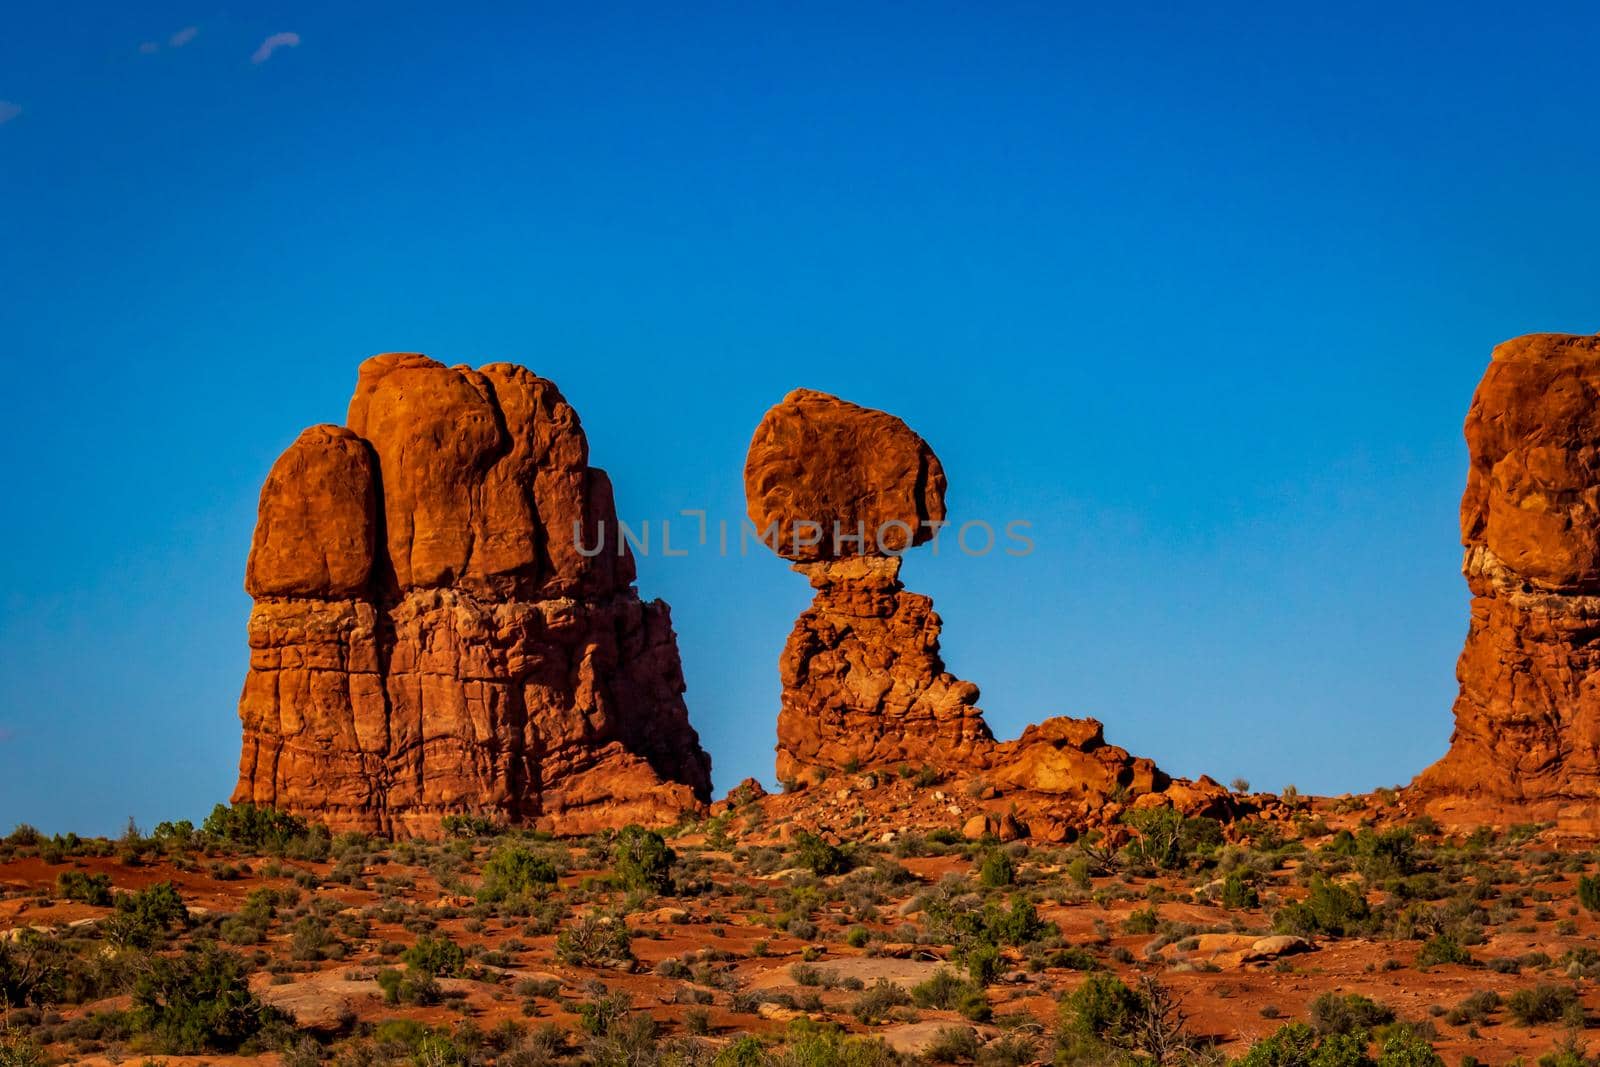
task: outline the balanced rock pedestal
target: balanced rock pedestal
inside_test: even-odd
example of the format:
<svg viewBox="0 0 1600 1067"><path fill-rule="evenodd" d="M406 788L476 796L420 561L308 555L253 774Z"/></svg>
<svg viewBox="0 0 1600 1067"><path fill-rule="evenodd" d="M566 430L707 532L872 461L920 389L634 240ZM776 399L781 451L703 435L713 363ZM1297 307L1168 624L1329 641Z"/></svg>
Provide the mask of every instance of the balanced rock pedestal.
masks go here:
<svg viewBox="0 0 1600 1067"><path fill-rule="evenodd" d="M929 597L906 591L898 581L899 557L853 557L840 560L794 564L794 569L807 576L816 592L812 605L797 620L779 663L783 686L779 719L777 772L780 780L808 780L820 769L834 770L947 761L971 763L994 742L977 704L979 687L948 674L939 654L940 620Z"/></svg>

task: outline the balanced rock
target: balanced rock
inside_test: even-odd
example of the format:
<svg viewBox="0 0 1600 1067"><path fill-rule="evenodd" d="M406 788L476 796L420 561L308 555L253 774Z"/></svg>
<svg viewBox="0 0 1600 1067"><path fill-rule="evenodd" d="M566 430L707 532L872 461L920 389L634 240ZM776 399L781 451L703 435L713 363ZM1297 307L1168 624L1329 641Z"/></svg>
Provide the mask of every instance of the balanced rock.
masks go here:
<svg viewBox="0 0 1600 1067"><path fill-rule="evenodd" d="M577 416L552 383L515 364L495 363L474 372L413 354L387 354L363 363L345 427L319 425L304 432L276 462L263 488L245 584L255 601L250 620L251 662L239 708L245 734L235 798L314 817L335 829L432 834L448 814L471 814L573 834L635 821L664 823L709 801L709 761L688 721L678 652L666 604L641 601L632 585L635 565L617 530L611 486L604 472L588 465L588 446Z"/></svg>
<svg viewBox="0 0 1600 1067"><path fill-rule="evenodd" d="M945 474L928 444L897 417L813 390L796 389L768 412L754 433L746 461L745 480L748 514L770 548L789 560L810 561L897 552L932 540L944 518Z"/></svg>
<svg viewBox="0 0 1600 1067"><path fill-rule="evenodd" d="M1600 337L1534 333L1499 345L1473 399L1464 427L1471 461L1461 508L1463 571L1472 594L1470 628L1456 670L1461 689L1454 705L1455 727L1448 753L1416 779L1415 790L1435 816L1454 823L1559 819L1593 824L1600 816Z"/></svg>
<svg viewBox="0 0 1600 1067"><path fill-rule="evenodd" d="M1005 810L969 817L968 832L1018 837L1040 812L1039 828L1085 823L1114 812L1134 798L1177 786L1152 763L1106 743L1098 721L1054 718L1028 728L1017 741L997 743L978 708L979 688L947 672L940 655L941 621L928 597L905 590L899 579L903 552L936 536L945 514L943 469L930 447L898 418L810 390L796 390L767 412L754 434L744 473L749 516L769 546L808 578L815 592L812 604L797 620L782 655L777 767L779 779L813 783L832 773L913 765L985 778L1005 791ZM1227 791L1203 778L1185 799L1194 808L1214 796L1225 807Z"/></svg>

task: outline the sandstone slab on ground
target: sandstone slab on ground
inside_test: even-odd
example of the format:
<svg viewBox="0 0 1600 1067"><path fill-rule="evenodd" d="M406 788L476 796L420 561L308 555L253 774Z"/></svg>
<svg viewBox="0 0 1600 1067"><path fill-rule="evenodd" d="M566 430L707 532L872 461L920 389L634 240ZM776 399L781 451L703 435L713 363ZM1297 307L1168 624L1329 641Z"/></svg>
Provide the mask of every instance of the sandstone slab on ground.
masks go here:
<svg viewBox="0 0 1600 1067"><path fill-rule="evenodd" d="M964 1035L976 1035L976 1029L968 1024L945 1021L929 1020L886 1027L875 1034L892 1049L904 1055L921 1056L944 1038L948 1030Z"/></svg>
<svg viewBox="0 0 1600 1067"><path fill-rule="evenodd" d="M876 957L851 957L803 965L815 970L827 980L840 982L855 979L869 986L881 980L908 990L932 977L941 968L952 969L948 963L935 960L917 960ZM749 989L787 988L799 985L791 971L792 963L758 972L750 981Z"/></svg>

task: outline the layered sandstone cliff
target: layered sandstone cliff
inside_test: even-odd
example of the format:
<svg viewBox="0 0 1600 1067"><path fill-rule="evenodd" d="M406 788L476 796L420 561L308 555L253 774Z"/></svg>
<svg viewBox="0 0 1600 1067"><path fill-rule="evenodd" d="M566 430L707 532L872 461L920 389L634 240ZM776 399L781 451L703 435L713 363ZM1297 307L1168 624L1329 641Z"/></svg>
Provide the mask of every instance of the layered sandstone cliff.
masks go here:
<svg viewBox="0 0 1600 1067"><path fill-rule="evenodd" d="M633 821L665 823L709 800L709 761L688 721L678 652L666 604L637 597L632 558L617 540L611 485L603 472L588 465L588 446L577 416L552 383L513 363L451 368L418 354L386 354L363 363L345 426L308 428L276 463L263 488L245 587L255 600L250 621L251 662L239 708L245 734L235 798L312 816L336 829L428 834L449 814L473 814L572 834ZM581 553L574 532L606 551Z"/></svg>
<svg viewBox="0 0 1600 1067"><path fill-rule="evenodd" d="M749 516L768 544L808 578L815 592L812 604L797 620L779 662L783 686L778 726L777 771L781 779L812 783L835 772L914 766L987 779L994 786L1014 793L1018 813L1061 825L1086 822L1156 793L1192 812L1223 810L1231 801L1215 782L1174 783L1152 763L1105 742L1101 725L1093 719L1051 718L1010 742L996 742L978 706L979 688L948 673L940 655L940 620L929 597L906 590L898 578L904 553L936 536L945 515L945 471L926 442L896 417L822 393L797 389L767 412L754 435L744 471Z"/></svg>
<svg viewBox="0 0 1600 1067"><path fill-rule="evenodd" d="M1464 426L1471 461L1460 513L1465 576L1473 597L1468 635L1456 669L1461 689L1454 705L1455 728L1448 754L1418 777L1414 790L1435 815L1455 822L1500 822L1545 819L1600 821L1600 337L1534 333L1499 345L1475 394Z"/></svg>

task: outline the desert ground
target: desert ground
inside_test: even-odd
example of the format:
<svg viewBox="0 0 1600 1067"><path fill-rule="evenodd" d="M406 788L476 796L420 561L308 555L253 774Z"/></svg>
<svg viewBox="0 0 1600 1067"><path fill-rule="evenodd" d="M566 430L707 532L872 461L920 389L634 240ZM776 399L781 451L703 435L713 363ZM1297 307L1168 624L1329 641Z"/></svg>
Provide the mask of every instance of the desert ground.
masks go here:
<svg viewBox="0 0 1600 1067"><path fill-rule="evenodd" d="M499 1064L828 1064L1221 1063L1278 1064L1583 1063L1587 1028L1600 1020L1600 883L1595 845L1534 824L1454 835L1409 812L1403 791L1342 798L1249 795L1250 816L1223 823L1155 807L1061 844L976 836L972 814L1005 802L991 786L908 767L899 773L843 776L781 796L743 786L702 818L657 834L636 828L567 840L457 818L442 841L396 841L327 831L266 809L221 807L199 828L172 823L117 839L48 838L21 826L0 845L0 990L8 1001L0 1063Z"/></svg>

